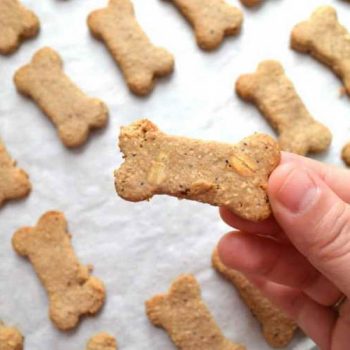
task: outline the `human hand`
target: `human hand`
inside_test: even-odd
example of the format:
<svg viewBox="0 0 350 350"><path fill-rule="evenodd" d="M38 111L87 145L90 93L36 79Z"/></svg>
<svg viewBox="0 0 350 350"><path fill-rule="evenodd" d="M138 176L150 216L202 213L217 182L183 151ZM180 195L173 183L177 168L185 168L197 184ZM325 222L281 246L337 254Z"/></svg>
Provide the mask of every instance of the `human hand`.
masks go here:
<svg viewBox="0 0 350 350"><path fill-rule="evenodd" d="M272 217L262 223L254 223L243 220L224 208L219 209L224 222L241 231L228 234L221 239L218 246L219 256L225 265L241 272L262 291L262 293L294 319L305 333L311 337L322 350L345 350L350 348L350 175L350 171L333 167L299 156L283 152L281 164L275 169L269 180L268 192L273 213ZM340 300L344 301L337 311L334 307Z"/></svg>

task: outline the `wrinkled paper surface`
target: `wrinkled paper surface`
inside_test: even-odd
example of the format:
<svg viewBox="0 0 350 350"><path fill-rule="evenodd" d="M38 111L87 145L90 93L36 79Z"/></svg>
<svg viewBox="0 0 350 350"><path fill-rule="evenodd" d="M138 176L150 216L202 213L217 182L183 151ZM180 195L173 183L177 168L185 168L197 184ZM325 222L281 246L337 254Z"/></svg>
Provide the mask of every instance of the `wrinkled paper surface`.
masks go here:
<svg viewBox="0 0 350 350"><path fill-rule="evenodd" d="M223 234L231 229L219 220L217 208L193 202L158 196L148 202L133 204L118 198L114 190L113 171L122 161L117 145L118 128L142 117L148 117L165 132L197 138L234 142L257 131L274 133L255 108L242 102L234 93L233 84L241 73L254 71L259 61L271 58L280 60L312 114L333 130L334 140L329 152L317 158L341 166L340 149L350 137L350 100L340 96L341 83L332 72L308 56L289 50L289 35L293 26L310 15L313 9L323 3L317 0L267 0L265 5L255 10L244 10L245 18L242 35L227 39L220 49L212 53L206 53L197 48L191 28L170 2L158 0L134 0L137 18L153 42L168 49L175 56L176 68L173 75L160 81L148 98L138 98L129 93L119 70L103 45L90 36L85 19L93 9L105 6L106 1L98 0L25 0L25 4L34 10L41 19L41 34L35 39L26 41L14 55L0 58L0 133L12 155L29 174L33 187L33 193L26 200L9 203L0 210L0 319L21 329L26 338L26 350L83 350L88 338L98 331L107 331L116 336L121 350L175 349L165 332L152 326L144 314L144 301L157 293L167 291L172 280L181 273L193 273L200 282L204 299L225 335L235 341L245 344L249 350L267 350L257 322L241 301L232 286L213 271L210 259L213 248ZM74 248L81 262L95 265L94 274L106 282L107 302L98 316L85 318L74 332L60 333L49 320L46 294L28 261L17 256L11 247L11 237L17 228L34 225L42 213L54 209L63 211L68 221ZM64 61L65 72L86 94L105 100L110 112L110 123L104 130L93 133L85 146L76 150L69 150L62 146L54 127L32 102L16 93L12 78L16 69L28 62L35 51L44 46L50 46L58 51ZM326 1L337 8L342 23L350 23L350 5L340 0ZM313 343L299 335L288 348L296 350L310 349ZM236 0L229 0L233 4L240 6Z"/></svg>

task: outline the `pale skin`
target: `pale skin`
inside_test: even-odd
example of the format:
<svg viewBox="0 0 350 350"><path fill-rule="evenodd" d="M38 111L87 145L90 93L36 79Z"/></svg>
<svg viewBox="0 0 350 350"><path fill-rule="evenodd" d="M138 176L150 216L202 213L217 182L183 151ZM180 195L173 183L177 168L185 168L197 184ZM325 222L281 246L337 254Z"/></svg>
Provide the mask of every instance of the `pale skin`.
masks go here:
<svg viewBox="0 0 350 350"><path fill-rule="evenodd" d="M305 333L312 338L321 350L349 350L350 333L350 171L326 165L310 159L288 153L283 153L281 163L272 174L269 180L268 190L273 216L264 222L254 223L243 220L224 208L220 209L221 216L226 223L240 231L229 233L220 240L218 247L219 255L224 264L243 273L273 302L294 319ZM333 307L344 295L348 297L337 312Z"/></svg>

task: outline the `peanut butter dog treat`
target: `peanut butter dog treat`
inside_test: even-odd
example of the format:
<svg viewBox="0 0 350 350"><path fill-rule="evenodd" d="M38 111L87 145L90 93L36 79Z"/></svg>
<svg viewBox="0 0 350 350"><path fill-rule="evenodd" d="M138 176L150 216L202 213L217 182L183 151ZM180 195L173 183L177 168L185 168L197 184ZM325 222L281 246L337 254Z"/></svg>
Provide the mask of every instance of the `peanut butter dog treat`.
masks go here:
<svg viewBox="0 0 350 350"><path fill-rule="evenodd" d="M107 333L102 332L97 334L89 340L86 350L117 350L117 343L114 337L110 335Z"/></svg>
<svg viewBox="0 0 350 350"><path fill-rule="evenodd" d="M25 7L17 0L1 0L0 3L0 54L9 54L13 52L18 48L20 41L37 35L40 26L39 21L36 15Z"/></svg>
<svg viewBox="0 0 350 350"><path fill-rule="evenodd" d="M347 165L350 166L350 143L345 146L344 147L342 151L342 158Z"/></svg>
<svg viewBox="0 0 350 350"><path fill-rule="evenodd" d="M190 23L194 29L198 46L205 50L212 50L217 48L223 41L225 36L237 34L240 30L243 20L242 12L237 8L227 3L223 0L169 0L173 2L184 16Z"/></svg>
<svg viewBox="0 0 350 350"><path fill-rule="evenodd" d="M272 347L277 348L284 347L288 345L292 339L297 328L295 322L288 318L281 310L276 307L267 299L262 295L260 291L247 280L245 276L237 271L227 268L220 260L217 250L215 249L213 253L212 260L213 267L219 272L235 286L244 302L245 302L253 314L261 324L263 334L266 340Z"/></svg>
<svg viewBox="0 0 350 350"><path fill-rule="evenodd" d="M262 2L262 0L241 0L241 1L245 6L249 7L253 7L261 4Z"/></svg>
<svg viewBox="0 0 350 350"><path fill-rule="evenodd" d="M328 128L313 119L306 107L296 92L292 83L287 77L280 63L276 61L265 61L259 64L259 65L256 73L244 75L239 78L236 84L236 90L239 96L246 101L254 103L264 116L280 135L279 140L282 149L286 151L293 152L301 155L305 155L310 152L320 152L326 150L329 146L331 142L332 136Z"/></svg>
<svg viewBox="0 0 350 350"><path fill-rule="evenodd" d="M22 170L16 167L16 162L12 160L10 156L7 152L4 146L0 139L0 207L6 200L22 198L28 195L31 189L31 185L29 181L28 175Z"/></svg>
<svg viewBox="0 0 350 350"><path fill-rule="evenodd" d="M33 99L47 116L50 118L57 128L60 137L63 143L68 147L76 147L81 145L87 140L90 129L96 128L100 128L106 125L107 119L107 109L104 103L97 99L87 97L64 73L62 69L63 64L61 58L55 51L50 48L43 48L34 55L31 63L19 69L16 73L14 79L17 90L21 93Z"/></svg>
<svg viewBox="0 0 350 350"><path fill-rule="evenodd" d="M90 275L90 268L81 265L78 260L71 245L71 237L67 230L67 223L63 214L59 212L48 212L42 216L35 227L25 227L18 230L13 236L12 243L14 248L17 253L28 258L31 262L39 278L47 291L50 304L50 317L57 327L61 330L69 330L77 326L80 317L84 315L93 314L97 313L103 305L105 298L105 289L103 283L98 279Z"/></svg>
<svg viewBox="0 0 350 350"><path fill-rule="evenodd" d="M180 198L190 199L214 205L227 207L245 219L256 221L266 219L270 214L270 208L266 191L268 177L280 161L280 153L278 144L269 136L261 134L256 134L245 139L237 145L201 141L182 137L170 136L162 132L151 122L147 120L139 120L126 127L122 127L119 139L119 146L124 155L125 161L115 173L115 183L118 194L124 199L135 202L149 199L155 194L166 194Z"/></svg>
<svg viewBox="0 0 350 350"><path fill-rule="evenodd" d="M314 12L309 20L299 24L292 30L291 43L292 48L298 51L310 54L317 59L328 66L343 80L347 93L350 94L350 67L349 63L350 57L350 35L346 28L339 23L335 9L329 6L324 6L319 8Z"/></svg>
<svg viewBox="0 0 350 350"><path fill-rule="evenodd" d="M24 339L21 333L15 328L11 327L6 327L0 320L0 349L3 350L21 350L23 349L23 345Z"/></svg>
<svg viewBox="0 0 350 350"><path fill-rule="evenodd" d="M180 275L173 283L168 294L161 294L154 297L146 302L146 312L149 319L155 326L164 328L168 333L172 340L179 349L184 350L245 350L244 346L236 344L225 338L206 306L201 298L200 286L196 280L192 275Z"/></svg>
<svg viewBox="0 0 350 350"><path fill-rule="evenodd" d="M134 93L138 95L145 95L151 92L155 84L155 78L165 76L173 72L174 62L173 56L169 52L162 48L155 47L150 41L136 20L133 6L130 0L110 0L107 8L97 10L91 13L88 18L88 25L93 35L98 39L103 40L122 71L129 88Z"/></svg>

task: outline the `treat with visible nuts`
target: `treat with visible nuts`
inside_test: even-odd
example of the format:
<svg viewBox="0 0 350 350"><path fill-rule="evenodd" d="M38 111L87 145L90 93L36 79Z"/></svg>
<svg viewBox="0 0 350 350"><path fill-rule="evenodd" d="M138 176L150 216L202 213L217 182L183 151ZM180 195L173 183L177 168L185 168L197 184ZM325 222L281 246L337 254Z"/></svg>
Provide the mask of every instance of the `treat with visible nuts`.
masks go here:
<svg viewBox="0 0 350 350"><path fill-rule="evenodd" d="M261 4L263 0L241 0L241 1L244 5L248 7L252 7L257 6Z"/></svg>
<svg viewBox="0 0 350 350"><path fill-rule="evenodd" d="M118 194L124 199L135 202L149 199L155 194L166 194L180 198L190 199L214 205L227 207L240 216L248 220L257 221L266 219L271 213L269 202L266 192L268 177L279 163L280 159L280 152L278 144L269 136L261 134L256 134L245 139L236 145L205 141L167 135L159 130L153 123L147 120L139 120L126 127L122 127L119 140L119 146L124 155L125 161L115 173L115 183Z"/></svg>
<svg viewBox="0 0 350 350"><path fill-rule="evenodd" d="M23 40L36 36L39 30L40 25L37 16L31 11L22 5L20 1L16 0L0 0L0 54L9 54L15 51Z"/></svg>
<svg viewBox="0 0 350 350"><path fill-rule="evenodd" d="M324 6L319 8L314 12L309 20L300 23L293 29L291 37L291 44L292 48L298 51L311 54L315 58L328 66L342 79L347 92L350 96L350 35L346 28L340 24L337 18L336 10L330 6Z"/></svg>
<svg viewBox="0 0 350 350"><path fill-rule="evenodd" d="M242 12L237 8L229 4L224 0L171 0L192 26L195 32L197 43L199 47L205 50L213 50L220 46L226 36L233 35L239 33L243 20Z"/></svg>
<svg viewBox="0 0 350 350"><path fill-rule="evenodd" d="M31 189L31 185L27 174L23 170L16 167L16 162L12 160L6 149L4 145L0 139L0 208L4 202L8 200L22 198L26 196L30 193Z"/></svg>
<svg viewBox="0 0 350 350"><path fill-rule="evenodd" d="M195 278L191 275L180 275L173 283L168 293L157 295L146 302L146 312L149 319L155 326L164 328L167 332L178 349L185 350L246 350L244 346L233 343L224 336L203 301L202 302L200 287Z"/></svg>
<svg viewBox="0 0 350 350"><path fill-rule="evenodd" d="M250 283L244 275L232 269L227 268L220 260L217 250L216 248L213 253L212 260L213 267L219 272L236 287L242 299L246 304L254 316L261 324L263 334L266 340L272 347L277 348L286 347L291 341L297 328L296 323L285 315L281 310L272 304L269 300L265 298L257 288Z"/></svg>
<svg viewBox="0 0 350 350"><path fill-rule="evenodd" d="M23 350L24 337L22 335L16 328L12 327L7 327L4 323L0 321L0 350Z"/></svg>
<svg viewBox="0 0 350 350"><path fill-rule="evenodd" d="M350 166L350 143L347 143L349 144L345 145L342 151L342 158L345 163L349 166Z"/></svg>
<svg viewBox="0 0 350 350"><path fill-rule="evenodd" d="M86 350L117 350L117 343L115 338L107 333L103 332L101 332L92 337L88 342Z"/></svg>
<svg viewBox="0 0 350 350"><path fill-rule="evenodd" d="M128 86L131 91L138 95L145 95L151 92L155 84L155 79L169 74L173 71L174 63L173 57L169 52L162 48L157 47L152 44L136 20L133 6L130 0L110 0L107 8L97 10L91 13L88 18L88 25L93 35L98 39L103 40L115 60L121 69Z"/></svg>
<svg viewBox="0 0 350 350"><path fill-rule="evenodd" d="M80 264L74 252L71 242L71 236L67 231L67 223L63 214L59 212L50 211L42 216L35 227L25 227L18 230L14 235L12 239L13 247L18 254L28 258L31 262L48 295L50 306L50 316L55 325L61 330L70 330L77 326L81 316L86 315L92 315L98 312L104 303L105 299L105 288L102 282L98 279L90 275L91 267L87 267Z"/></svg>
<svg viewBox="0 0 350 350"><path fill-rule="evenodd" d="M298 95L292 83L287 77L281 64L276 61L264 61L258 65L256 73L243 75L239 78L236 84L236 90L239 96L246 101L254 103L268 121L276 130L279 134L279 142L282 150L304 155L310 152L320 152L324 151L329 147L332 137L331 133L328 128L315 120L313 118Z"/></svg>
<svg viewBox="0 0 350 350"><path fill-rule="evenodd" d="M57 52L50 48L46 47L38 51L33 57L31 63L19 69L16 73L14 79L17 90L24 95L33 99L54 124L58 130L58 134L65 146L70 147L76 147L82 145L87 140L90 129L105 127L107 120L107 109L105 105L102 101L87 96L65 75L62 69L63 64L61 59Z"/></svg>

